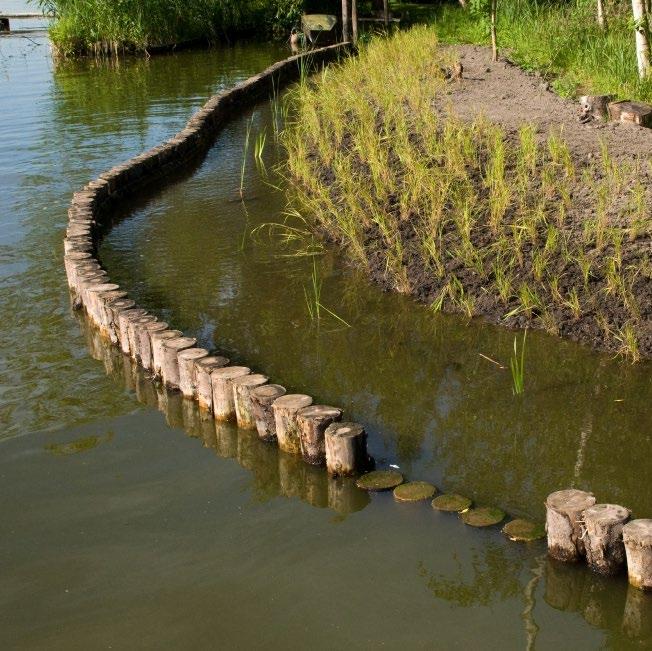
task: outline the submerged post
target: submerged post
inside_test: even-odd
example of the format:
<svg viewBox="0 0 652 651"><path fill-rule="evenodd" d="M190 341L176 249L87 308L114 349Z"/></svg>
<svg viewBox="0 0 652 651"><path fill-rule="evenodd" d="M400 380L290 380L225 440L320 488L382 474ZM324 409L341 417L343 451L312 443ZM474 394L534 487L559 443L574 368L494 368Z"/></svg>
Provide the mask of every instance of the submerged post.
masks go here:
<svg viewBox="0 0 652 651"><path fill-rule="evenodd" d="M637 519L626 524L623 528L623 540L626 552L629 582L633 587L652 592L652 519Z"/></svg>
<svg viewBox="0 0 652 651"><path fill-rule="evenodd" d="M279 448L284 451L293 454L301 454L299 431L297 421L297 412L302 408L308 406L312 403L312 398L304 394L288 394L277 399L273 404L273 409L277 436Z"/></svg>
<svg viewBox="0 0 652 651"><path fill-rule="evenodd" d="M250 393L253 414L259 438L264 441L268 442L275 441L277 437L273 407L274 401L286 394L286 389L280 385L276 384L267 384L253 389Z"/></svg>
<svg viewBox="0 0 652 651"><path fill-rule="evenodd" d="M325 430L325 448L326 464L328 473L335 476L343 476L352 475L366 467L368 463L368 458L366 442L367 436L363 426L357 423L347 422L333 423Z"/></svg>
<svg viewBox="0 0 652 651"><path fill-rule="evenodd" d="M545 502L546 508L546 524L548 544L548 552L551 557L565 562L576 562L586 555L582 536L581 518L584 511L595 504L596 500L592 493L574 489L568 489L555 492L549 495Z"/></svg>
<svg viewBox="0 0 652 651"><path fill-rule="evenodd" d="M630 517L630 511L622 506L610 504L597 504L584 510L583 519L586 532L585 543L587 563L592 570L600 574L611 575L618 573L623 567L625 560L625 551L623 541L623 526Z"/></svg>

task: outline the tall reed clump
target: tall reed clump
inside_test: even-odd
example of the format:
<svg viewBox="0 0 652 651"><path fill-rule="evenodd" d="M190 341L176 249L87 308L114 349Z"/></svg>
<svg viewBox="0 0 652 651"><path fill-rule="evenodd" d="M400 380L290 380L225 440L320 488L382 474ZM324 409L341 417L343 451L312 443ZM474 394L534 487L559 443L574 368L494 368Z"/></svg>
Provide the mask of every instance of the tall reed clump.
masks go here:
<svg viewBox="0 0 652 651"><path fill-rule="evenodd" d="M148 48L175 44L196 39L215 41L230 34L249 31L268 34L275 30L286 30L298 20L302 9L303 0L35 0L43 10L56 14L56 18L50 30L50 36L57 53L64 56L79 54L117 54L123 51L145 52Z"/></svg>
<svg viewBox="0 0 652 651"><path fill-rule="evenodd" d="M637 180L646 177L636 162L624 164L612 160L607 150L591 162L578 163L559 133L544 138L526 123L515 133L480 118L465 123L445 111L445 71L453 54L440 51L432 28L419 27L387 39L375 39L355 58L321 72L321 76L298 85L291 94L287 127L281 137L288 154L288 174L293 180L293 198L307 222L344 245L354 259L368 266L376 278L400 292L412 292L435 309L460 312L469 317L479 314L512 326L530 326L591 340L595 344L637 358L641 351L652 355L652 341L647 324L647 285L652 275L648 187Z"/></svg>

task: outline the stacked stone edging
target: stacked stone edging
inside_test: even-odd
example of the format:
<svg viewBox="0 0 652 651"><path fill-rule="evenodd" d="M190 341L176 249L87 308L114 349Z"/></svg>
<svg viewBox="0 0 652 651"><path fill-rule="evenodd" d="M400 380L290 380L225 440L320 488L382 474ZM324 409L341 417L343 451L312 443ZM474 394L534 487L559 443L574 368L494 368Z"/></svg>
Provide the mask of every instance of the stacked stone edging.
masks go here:
<svg viewBox="0 0 652 651"><path fill-rule="evenodd" d="M180 390L186 398L195 400L217 420L237 420L241 427L257 427L263 440L276 440L277 428L281 430L280 443L292 439L291 452L300 454L301 447L296 409L287 409L286 403L302 407L313 402L309 396L283 395L283 405L271 402L269 406L274 417L272 421L257 426L254 411L260 404L256 396L256 389L267 385L268 378L244 366L231 366L225 358L210 358L208 350L197 348L195 339L175 330L135 304L119 286L110 282L97 257L97 248L103 234L111 224L111 211L118 203L203 157L219 132L237 110L250 106L271 95L306 72L349 52L349 44L345 43L309 51L275 63L262 72L209 99L190 119L181 131L163 143L107 171L73 195L64 245L64 260L74 307L84 307L90 321L103 336L172 389ZM354 459L354 467L347 466L348 471L330 474L351 474L362 469L368 461L365 435L360 437L358 458ZM323 446L325 451L318 461L326 465L328 446ZM327 467L345 467L335 459Z"/></svg>

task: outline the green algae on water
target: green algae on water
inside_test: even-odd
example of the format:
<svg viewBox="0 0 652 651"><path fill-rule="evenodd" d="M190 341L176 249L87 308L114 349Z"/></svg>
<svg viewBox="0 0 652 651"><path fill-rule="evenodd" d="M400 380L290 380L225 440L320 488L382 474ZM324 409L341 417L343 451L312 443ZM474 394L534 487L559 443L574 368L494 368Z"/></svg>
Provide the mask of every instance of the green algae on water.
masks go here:
<svg viewBox="0 0 652 651"><path fill-rule="evenodd" d="M436 487L428 482L420 481L415 481L402 484L396 487L393 492L394 497L397 501L408 502L424 500L433 497L437 491Z"/></svg>
<svg viewBox="0 0 652 651"><path fill-rule="evenodd" d="M376 491L390 490L403 483L404 479L401 473L394 471L373 471L363 475L357 480L356 485L363 490Z"/></svg>
<svg viewBox="0 0 652 651"><path fill-rule="evenodd" d="M45 450L57 456L66 456L86 452L105 442L112 440L114 433L110 432L101 437L93 435L81 438L65 443L51 443L44 446Z"/></svg>
<svg viewBox="0 0 652 651"><path fill-rule="evenodd" d="M432 507L437 510L448 512L456 512L461 513L467 511L471 506L472 502L469 498L456 494L441 494L432 501Z"/></svg>
<svg viewBox="0 0 652 651"><path fill-rule="evenodd" d="M544 526L540 523L536 523L523 519L514 519L506 524L501 531L511 540L518 542L528 542L544 538L546 534Z"/></svg>
<svg viewBox="0 0 652 651"><path fill-rule="evenodd" d="M480 507L467 510L459 515L465 524L476 527L486 527L495 525L501 522L506 516L505 512L496 507Z"/></svg>

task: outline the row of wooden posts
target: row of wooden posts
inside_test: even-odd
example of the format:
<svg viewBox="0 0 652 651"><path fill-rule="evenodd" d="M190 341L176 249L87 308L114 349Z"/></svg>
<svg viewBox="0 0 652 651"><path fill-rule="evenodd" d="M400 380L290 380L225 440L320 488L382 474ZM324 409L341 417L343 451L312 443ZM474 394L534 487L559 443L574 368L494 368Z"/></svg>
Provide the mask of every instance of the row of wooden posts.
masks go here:
<svg viewBox="0 0 652 651"><path fill-rule="evenodd" d="M593 571L605 575L615 575L621 572L626 565L630 584L639 589L652 591L652 519L640 519L630 520L631 512L628 508L614 504L598 504L593 493L575 489L568 489L551 493L546 500L546 525L549 556L564 562L576 562L584 560Z"/></svg>

